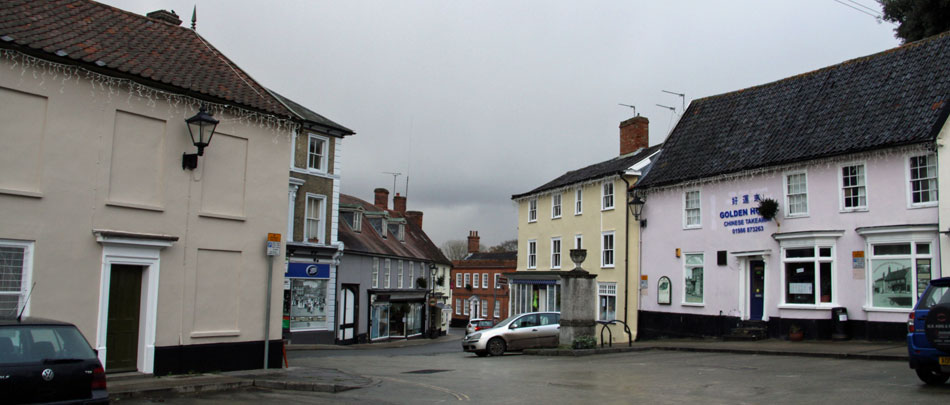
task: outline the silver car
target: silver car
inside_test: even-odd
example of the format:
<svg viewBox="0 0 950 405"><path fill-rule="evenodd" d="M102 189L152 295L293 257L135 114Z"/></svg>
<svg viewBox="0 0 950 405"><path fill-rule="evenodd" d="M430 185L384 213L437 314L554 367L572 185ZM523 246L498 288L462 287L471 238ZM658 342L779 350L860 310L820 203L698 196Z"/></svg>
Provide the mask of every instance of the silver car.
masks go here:
<svg viewBox="0 0 950 405"><path fill-rule="evenodd" d="M499 356L508 351L518 351L529 348L556 348L559 343L559 312L537 312L511 316L490 329L486 329L466 335L462 340L462 347L465 352L472 352L481 357L489 355Z"/></svg>

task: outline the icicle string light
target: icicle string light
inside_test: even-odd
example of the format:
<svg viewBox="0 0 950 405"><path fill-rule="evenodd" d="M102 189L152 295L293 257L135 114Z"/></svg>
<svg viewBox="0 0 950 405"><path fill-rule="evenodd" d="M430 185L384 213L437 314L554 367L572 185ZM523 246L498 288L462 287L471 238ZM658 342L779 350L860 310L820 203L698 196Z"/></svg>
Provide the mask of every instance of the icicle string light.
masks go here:
<svg viewBox="0 0 950 405"><path fill-rule="evenodd" d="M74 83L78 85L84 80L90 84L91 96L95 97L99 94L104 94L109 102L124 91L128 94L126 102L131 103L134 97L144 101L149 108L157 108L160 101L167 102L170 110L183 115L193 112L203 105L222 122L247 126L255 126L290 136L300 125L292 120L271 114L258 112L227 104L214 103L181 94L173 93L147 86L132 80L105 75L77 66L54 62L28 55L18 51L1 49L0 58L11 62L10 70L15 71L19 69L21 78L26 78L28 71L41 87L47 85L47 78L51 83L59 82L61 95L67 83Z"/></svg>

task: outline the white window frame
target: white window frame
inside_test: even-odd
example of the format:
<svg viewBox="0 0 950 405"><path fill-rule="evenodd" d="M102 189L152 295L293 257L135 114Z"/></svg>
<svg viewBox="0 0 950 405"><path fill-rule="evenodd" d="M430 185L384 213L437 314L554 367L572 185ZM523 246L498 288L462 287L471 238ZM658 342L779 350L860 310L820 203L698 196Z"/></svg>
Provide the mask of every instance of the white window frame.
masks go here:
<svg viewBox="0 0 950 405"><path fill-rule="evenodd" d="M496 318L500 318L500 306L498 301L496 300L494 300L493 305L493 317Z"/></svg>
<svg viewBox="0 0 950 405"><path fill-rule="evenodd" d="M472 276L472 285L473 289L475 289L480 288L479 279L480 281L479 273L473 273Z"/></svg>
<svg viewBox="0 0 950 405"><path fill-rule="evenodd" d="M403 288L404 284L404 272L403 263L405 263L401 260L398 260L397 263L398 264L397 268L397 288Z"/></svg>
<svg viewBox="0 0 950 405"><path fill-rule="evenodd" d="M602 205L601 210L603 211L610 210L614 209L615 205L615 196L614 183L611 179L602 183L601 184L601 201Z"/></svg>
<svg viewBox="0 0 950 405"><path fill-rule="evenodd" d="M700 189L691 189L683 192L683 229L698 229L702 227L702 194ZM690 207L690 195L695 192L697 207ZM697 216L696 223L690 223L690 214L693 210L698 214Z"/></svg>
<svg viewBox="0 0 950 405"><path fill-rule="evenodd" d="M537 269L537 240L528 240L527 243L528 248L527 249L527 257L526 268L531 269Z"/></svg>
<svg viewBox="0 0 950 405"><path fill-rule="evenodd" d="M487 289L489 288L489 273L482 273L482 288Z"/></svg>
<svg viewBox="0 0 950 405"><path fill-rule="evenodd" d="M0 292L0 295L14 295L18 296L18 300L15 317L21 313L25 316L30 316L30 304L27 298L29 295L32 283L33 263L34 242L30 241L24 241L0 239L0 247L17 248L23 249L23 262L21 267L20 282L20 288L18 292Z"/></svg>
<svg viewBox="0 0 950 405"><path fill-rule="evenodd" d="M500 283L499 282L501 275L500 273L495 273L494 276L494 288L497 289L501 289Z"/></svg>
<svg viewBox="0 0 950 405"><path fill-rule="evenodd" d="M791 218L808 217L810 208L809 199L809 182L808 175L806 170L797 170L783 173L783 191L785 207L784 218ZM793 195L789 193L789 178L792 176L803 176L804 180L804 193L794 194L796 196L800 194L804 195L804 202L805 206L803 212L792 212L792 209L790 199Z"/></svg>
<svg viewBox="0 0 950 405"><path fill-rule="evenodd" d="M311 133L308 133L308 140L306 160L306 166L308 171L320 173L327 173L328 162L329 158L328 154L330 141L329 138ZM318 167L311 166L312 144L315 139L322 141L322 149L318 155L320 159Z"/></svg>
<svg viewBox="0 0 950 405"><path fill-rule="evenodd" d="M466 287L472 285L471 282L471 274L469 273L464 273L464 281L463 285Z"/></svg>
<svg viewBox="0 0 950 405"><path fill-rule="evenodd" d="M873 305L873 265L875 260L894 259L909 259L912 265L912 285L916 290L918 279L917 259L930 259L931 273L931 279L940 277L940 257L935 253L939 248L938 229L934 226L909 226L901 228L894 228L878 231L873 230L869 231L859 230L859 235L866 237L866 273L865 277L866 291L866 301L864 307L865 311L909 313L916 304L919 297L917 291L911 292L912 301L910 308L877 307ZM873 248L878 245L904 244L908 242L911 246L911 255L875 255ZM917 254L917 244L929 243L930 254Z"/></svg>
<svg viewBox="0 0 950 405"><path fill-rule="evenodd" d="M866 162L853 162L839 165L837 174L839 186L839 210L842 212L857 212L868 211L869 198L868 193L868 175ZM860 205L851 207L847 207L846 201L846 197L844 180L845 176L843 172L845 169L852 167L860 167L862 171L861 175L863 184L860 186L852 186L849 188L863 189L864 206Z"/></svg>
<svg viewBox="0 0 950 405"><path fill-rule="evenodd" d="M937 159L935 154L929 153L922 153L908 154L904 161L906 179L905 184L907 188L906 196L907 202L909 208L917 208L938 206L939 200L939 185L937 179ZM933 198L931 201L915 203L913 200L913 182L922 180L916 180L912 178L911 159L921 157L926 157L928 162L933 164L932 176L923 178L923 180L933 180ZM932 167L928 163L928 167Z"/></svg>
<svg viewBox="0 0 950 405"><path fill-rule="evenodd" d="M384 259L384 279L383 288L391 288L391 259Z"/></svg>
<svg viewBox="0 0 950 405"><path fill-rule="evenodd" d="M836 306L840 298L839 285L836 274L838 270L836 239L843 235L844 231L816 231L804 233L796 233L788 235L777 234L773 237L779 242L780 287L782 291L778 308L783 309L819 309L824 310ZM788 304L786 282L786 264L796 262L815 262L815 288L816 304ZM832 291L832 303L821 303L820 296L821 281L820 270L820 263L831 263ZM815 248L815 256L810 258L798 258L786 259L786 249L808 248ZM820 257L820 248L831 248L831 256Z"/></svg>
<svg viewBox="0 0 950 405"><path fill-rule="evenodd" d="M468 316L470 315L470 304L469 306L467 302L463 306L463 315Z"/></svg>
<svg viewBox="0 0 950 405"><path fill-rule="evenodd" d="M379 258L373 258L372 271L372 288L378 288L379 286Z"/></svg>
<svg viewBox="0 0 950 405"><path fill-rule="evenodd" d="M460 298L456 298L455 303L456 304L455 309L455 314L457 315L461 315L462 305L461 299Z"/></svg>
<svg viewBox="0 0 950 405"><path fill-rule="evenodd" d="M707 265L705 267L705 256L704 252L687 252L683 254L682 264L683 272L683 292L681 300L681 305L686 306L705 306L705 282ZM702 294L702 301L698 302L688 302L686 294L686 282L688 273L692 268L701 267L703 271L703 277L701 286ZM688 265L688 256L700 256L702 260L702 264L698 265Z"/></svg>
<svg viewBox="0 0 950 405"><path fill-rule="evenodd" d="M481 317L485 319L488 315L488 303L487 299L483 299L482 298L480 307Z"/></svg>
<svg viewBox="0 0 950 405"><path fill-rule="evenodd" d="M597 311L597 319L600 321L609 321L616 320L617 312L617 296L616 292L617 286L617 282L598 282ZM605 299L613 302L613 312L612 317L605 317L602 311L601 301Z"/></svg>
<svg viewBox="0 0 950 405"><path fill-rule="evenodd" d="M600 259L601 268L614 268L616 261L616 240L614 231L606 231L601 233L601 250ZM610 254L610 262L608 263L606 259L608 251ZM608 235L610 238L609 248L606 242Z"/></svg>
<svg viewBox="0 0 950 405"><path fill-rule="evenodd" d="M562 260L561 253L562 249L561 238L559 237L551 238L551 269L560 269Z"/></svg>
<svg viewBox="0 0 950 405"><path fill-rule="evenodd" d="M581 234L576 234L574 237L574 249L583 249L583 235Z"/></svg>
<svg viewBox="0 0 950 405"><path fill-rule="evenodd" d="M537 198L533 198L528 201L528 222L530 223L537 222L537 208L538 202Z"/></svg>
<svg viewBox="0 0 950 405"><path fill-rule="evenodd" d="M325 219L326 217L326 204L327 200L326 196L318 194L306 193L306 199L304 215L304 242L309 243L312 234L310 229L315 221L317 228L317 234L318 244L327 245L325 237L326 231ZM309 217L311 204L314 200L319 200L320 208L318 211L319 217L313 218Z"/></svg>
<svg viewBox="0 0 950 405"><path fill-rule="evenodd" d="M464 286L462 283L462 274L463 273L460 272L456 273L456 288L463 288Z"/></svg>
<svg viewBox="0 0 950 405"><path fill-rule="evenodd" d="M583 212L583 189L578 187L575 191L575 215L581 215Z"/></svg>
<svg viewBox="0 0 950 405"><path fill-rule="evenodd" d="M553 194L551 199L552 203L552 219L562 218L562 194L558 193Z"/></svg>

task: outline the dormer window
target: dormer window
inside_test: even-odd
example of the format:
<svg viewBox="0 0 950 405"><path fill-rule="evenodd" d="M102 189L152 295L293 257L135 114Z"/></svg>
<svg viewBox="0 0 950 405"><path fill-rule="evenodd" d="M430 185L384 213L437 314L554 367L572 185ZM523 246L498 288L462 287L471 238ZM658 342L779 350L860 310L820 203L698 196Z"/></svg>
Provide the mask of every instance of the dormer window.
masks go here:
<svg viewBox="0 0 950 405"><path fill-rule="evenodd" d="M368 219L372 227L378 234L384 238L386 238L386 235L384 231L385 222L382 217L375 217Z"/></svg>
<svg viewBox="0 0 950 405"><path fill-rule="evenodd" d="M355 232L361 232L362 213L358 211L341 211L341 217L346 224Z"/></svg>
<svg viewBox="0 0 950 405"><path fill-rule="evenodd" d="M390 222L388 225L388 231L393 235L401 242L405 241L404 235L405 223L400 223Z"/></svg>

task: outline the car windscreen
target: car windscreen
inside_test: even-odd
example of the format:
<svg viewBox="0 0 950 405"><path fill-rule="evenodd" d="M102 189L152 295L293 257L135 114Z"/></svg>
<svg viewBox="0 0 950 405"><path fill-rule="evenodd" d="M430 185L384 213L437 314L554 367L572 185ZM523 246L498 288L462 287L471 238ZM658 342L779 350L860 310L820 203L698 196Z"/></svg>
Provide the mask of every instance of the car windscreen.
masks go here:
<svg viewBox="0 0 950 405"><path fill-rule="evenodd" d="M12 325L0 327L0 365L23 363L37 363L47 361L64 361L92 359L96 357L95 353L90 347L79 331L74 326L66 325Z"/></svg>
<svg viewBox="0 0 950 405"><path fill-rule="evenodd" d="M918 309L929 309L935 305L942 304L950 304L950 294L948 294L948 290L950 290L950 286L944 286L932 285L921 297L918 305Z"/></svg>

